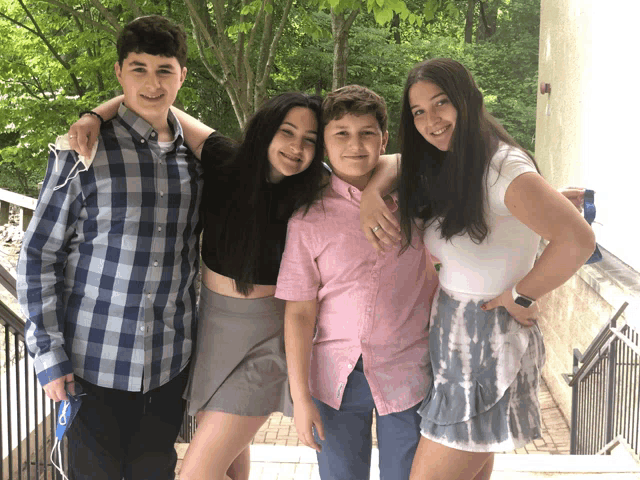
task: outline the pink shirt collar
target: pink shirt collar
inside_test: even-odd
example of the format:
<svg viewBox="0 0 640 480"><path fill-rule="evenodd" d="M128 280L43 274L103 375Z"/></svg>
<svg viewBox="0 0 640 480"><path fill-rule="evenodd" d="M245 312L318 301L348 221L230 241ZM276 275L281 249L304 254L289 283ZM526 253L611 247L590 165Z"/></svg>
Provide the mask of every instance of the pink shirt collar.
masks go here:
<svg viewBox="0 0 640 480"><path fill-rule="evenodd" d="M363 192L357 188L341 179L336 175L332 173L330 180L331 188L342 197L350 201L353 201L356 205L360 205ZM396 212L398 208L398 195L395 191L385 197L385 202L390 210L392 212Z"/></svg>

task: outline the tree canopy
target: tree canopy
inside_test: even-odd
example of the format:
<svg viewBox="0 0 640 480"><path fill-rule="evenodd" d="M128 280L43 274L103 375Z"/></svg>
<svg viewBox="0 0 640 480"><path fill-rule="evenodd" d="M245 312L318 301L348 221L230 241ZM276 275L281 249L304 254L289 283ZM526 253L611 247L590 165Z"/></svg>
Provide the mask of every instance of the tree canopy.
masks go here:
<svg viewBox="0 0 640 480"><path fill-rule="evenodd" d="M115 40L122 26L136 17L153 13L167 16L186 27L190 44L187 79L178 97L179 106L221 132L237 137L248 119L267 97L291 89L323 94L340 85L355 83L366 85L385 97L389 108L391 142L387 151L394 151L403 85L408 70L422 59L440 56L454 57L470 68L484 94L488 108L525 148L532 149L534 143L539 15L539 0L166 0L0 0L0 187L35 196L46 167L47 146L77 118L77 113L121 92L112 68L116 60Z"/></svg>

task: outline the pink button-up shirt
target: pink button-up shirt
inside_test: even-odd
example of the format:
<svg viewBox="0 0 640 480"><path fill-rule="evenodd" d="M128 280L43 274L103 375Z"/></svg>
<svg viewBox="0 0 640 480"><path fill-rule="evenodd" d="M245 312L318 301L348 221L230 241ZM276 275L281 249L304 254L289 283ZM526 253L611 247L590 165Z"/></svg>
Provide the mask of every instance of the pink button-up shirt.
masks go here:
<svg viewBox="0 0 640 480"><path fill-rule="evenodd" d="M399 247L378 254L366 239L359 225L360 191L333 175L321 202L315 204L305 216L300 211L290 219L277 285L276 297L291 301L318 300L317 328L313 341L310 369L310 391L313 396L335 409L340 409L344 387L358 359L362 355L365 375L369 384L378 413L384 415L405 410L423 400L431 380L428 350L428 324L431 301L437 282L436 272L422 243L421 235L414 235L414 246L398 256Z"/></svg>

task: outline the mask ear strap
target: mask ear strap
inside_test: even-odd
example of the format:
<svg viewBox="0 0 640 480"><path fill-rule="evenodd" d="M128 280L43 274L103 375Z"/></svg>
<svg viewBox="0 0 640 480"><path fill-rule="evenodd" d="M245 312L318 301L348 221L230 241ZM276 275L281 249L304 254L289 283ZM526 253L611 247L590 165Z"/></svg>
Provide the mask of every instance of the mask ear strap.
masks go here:
<svg viewBox="0 0 640 480"><path fill-rule="evenodd" d="M76 177L79 173L87 170L81 170L78 168L76 169L81 163L82 164L84 163L80 160L78 160L73 166L68 177L62 185L58 185L52 190L55 191L62 188L68 184L70 180L71 180ZM74 174L72 176L71 172L72 173L74 169L76 170ZM57 155L56 157L56 163L57 161Z"/></svg>
<svg viewBox="0 0 640 480"><path fill-rule="evenodd" d="M55 143L49 143L48 147L51 153L55 155L54 169L55 173L59 171L59 151L64 150L71 150L67 133L61 136L57 136ZM88 169L87 164L83 161L84 157L78 156L78 159L71 169L69 175L63 184L55 187L53 191L63 188L71 180L76 177L79 173ZM93 149L92 155L95 155L95 151L98 143L96 142ZM79 165L81 164L85 166L84 170L80 170ZM76 170L73 175L74 170Z"/></svg>
<svg viewBox="0 0 640 480"><path fill-rule="evenodd" d="M64 480L69 480L64 471L62 467L62 461L61 440L56 436L53 446L51 451L50 460L52 464L60 474ZM68 420L67 412L70 406L70 402L67 400L62 403L62 404L60 413L58 417L58 423L65 426Z"/></svg>
<svg viewBox="0 0 640 480"><path fill-rule="evenodd" d="M48 146L49 151L55 155L54 169L55 173L59 171L59 167L58 162L59 158L57 146L61 142L63 138L62 136L58 136L55 143L49 143Z"/></svg>

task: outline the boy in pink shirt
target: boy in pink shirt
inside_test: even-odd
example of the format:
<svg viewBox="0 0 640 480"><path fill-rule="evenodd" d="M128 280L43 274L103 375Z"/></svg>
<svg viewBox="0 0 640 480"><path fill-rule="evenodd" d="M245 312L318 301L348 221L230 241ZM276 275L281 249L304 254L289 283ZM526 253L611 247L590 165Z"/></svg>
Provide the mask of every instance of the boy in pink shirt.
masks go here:
<svg viewBox="0 0 640 480"><path fill-rule="evenodd" d="M333 175L320 200L306 212L300 211L289 220L286 245L279 272L276 297L287 300L285 318L285 341L296 428L303 443L317 449L320 475L324 479L369 479L372 440L371 429L374 407L376 411L381 480L407 479L420 436L417 410L431 382L428 349L428 322L431 299L437 283L437 276L419 235L414 235L414 245L399 256L399 246L380 253L373 249L359 227L360 197L385 149L388 137L386 106L383 99L370 90L359 86L347 86L330 93L323 103L324 141Z"/></svg>

